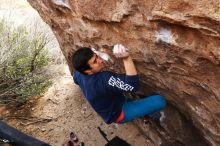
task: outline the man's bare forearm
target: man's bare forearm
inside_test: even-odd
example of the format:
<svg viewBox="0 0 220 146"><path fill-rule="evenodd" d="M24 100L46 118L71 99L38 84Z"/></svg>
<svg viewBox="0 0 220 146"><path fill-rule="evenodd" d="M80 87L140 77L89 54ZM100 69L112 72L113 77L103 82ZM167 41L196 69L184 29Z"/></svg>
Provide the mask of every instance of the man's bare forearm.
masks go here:
<svg viewBox="0 0 220 146"><path fill-rule="evenodd" d="M137 71L133 61L131 57L129 56L125 58L123 58L124 68L125 66L126 75L137 75Z"/></svg>
<svg viewBox="0 0 220 146"><path fill-rule="evenodd" d="M129 54L128 49L126 48L121 44L116 44L115 46L114 44L113 50L113 54L117 57L115 58L119 58L123 60L124 65L126 73L126 75L137 75L137 72L133 61Z"/></svg>

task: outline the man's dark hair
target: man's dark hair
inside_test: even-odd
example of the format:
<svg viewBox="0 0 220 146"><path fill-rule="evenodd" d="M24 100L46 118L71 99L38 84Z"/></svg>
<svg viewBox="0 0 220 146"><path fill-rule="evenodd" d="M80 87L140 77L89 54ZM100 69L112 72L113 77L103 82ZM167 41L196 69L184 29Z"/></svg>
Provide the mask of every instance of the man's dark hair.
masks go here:
<svg viewBox="0 0 220 146"><path fill-rule="evenodd" d="M81 73L85 74L85 72L83 71L90 69L91 69L91 68L88 63L88 61L92 58L94 53L91 49L92 48L83 47L81 48L80 48L76 51L74 53L72 57L72 61L74 69L80 72Z"/></svg>

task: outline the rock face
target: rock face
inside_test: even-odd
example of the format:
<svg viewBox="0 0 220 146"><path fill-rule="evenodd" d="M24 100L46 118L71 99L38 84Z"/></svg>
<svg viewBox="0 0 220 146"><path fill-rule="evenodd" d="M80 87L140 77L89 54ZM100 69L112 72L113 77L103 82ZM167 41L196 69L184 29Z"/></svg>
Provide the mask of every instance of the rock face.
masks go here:
<svg viewBox="0 0 220 146"><path fill-rule="evenodd" d="M214 0L202 0L198 1L182 0L101 0L34 0L28 0L32 7L36 9L44 20L52 29L58 40L63 53L66 58L71 70L71 55L79 46L94 47L110 54L112 46L117 43L122 43L129 49L134 60L141 78L141 91L136 94L143 95L150 94L150 92L156 92L165 96L168 102L168 106L165 110L166 120L156 127L143 132L157 145L190 145L197 146L210 145L217 146L220 142L220 1ZM115 61L114 70L123 71L123 67L120 61Z"/></svg>

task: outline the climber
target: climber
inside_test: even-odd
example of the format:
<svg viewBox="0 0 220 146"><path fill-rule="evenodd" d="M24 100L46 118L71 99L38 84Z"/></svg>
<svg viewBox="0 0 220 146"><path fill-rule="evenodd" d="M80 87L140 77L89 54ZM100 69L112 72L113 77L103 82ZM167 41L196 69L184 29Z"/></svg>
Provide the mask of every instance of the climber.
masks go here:
<svg viewBox="0 0 220 146"><path fill-rule="evenodd" d="M124 96L123 93L128 92L134 92L138 90L139 86L139 79L134 63L127 50L122 44L118 44L113 47L113 53L115 57L123 61L126 74L118 74L108 71L103 71L104 68L106 68L106 65L102 58L95 53L91 48L84 47L79 49L73 54L72 59L73 66L75 70L73 74L73 78L75 83L80 87L84 95L93 108L103 119L107 124L114 123L125 123L131 121L137 117L141 117L146 115L151 117L154 113L158 113L160 111L164 108L166 103L164 97L159 95L155 95L140 99L135 100Z"/></svg>

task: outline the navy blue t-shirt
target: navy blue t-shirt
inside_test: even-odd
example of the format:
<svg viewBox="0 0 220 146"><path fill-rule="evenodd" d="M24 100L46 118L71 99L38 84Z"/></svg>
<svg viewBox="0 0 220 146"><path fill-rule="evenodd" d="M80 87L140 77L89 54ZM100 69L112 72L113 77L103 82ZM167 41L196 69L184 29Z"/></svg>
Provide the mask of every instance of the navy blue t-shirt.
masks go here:
<svg viewBox="0 0 220 146"><path fill-rule="evenodd" d="M105 71L90 75L86 75L82 74L77 71L75 71L73 76L74 80L75 83L79 85L84 95L88 101L94 109L103 119L107 124L109 124L115 121L118 117L122 111L122 107L125 101L125 96L122 94L125 92L134 92L138 90L139 84L139 79L138 75L129 76L124 74L117 74L107 71Z"/></svg>

